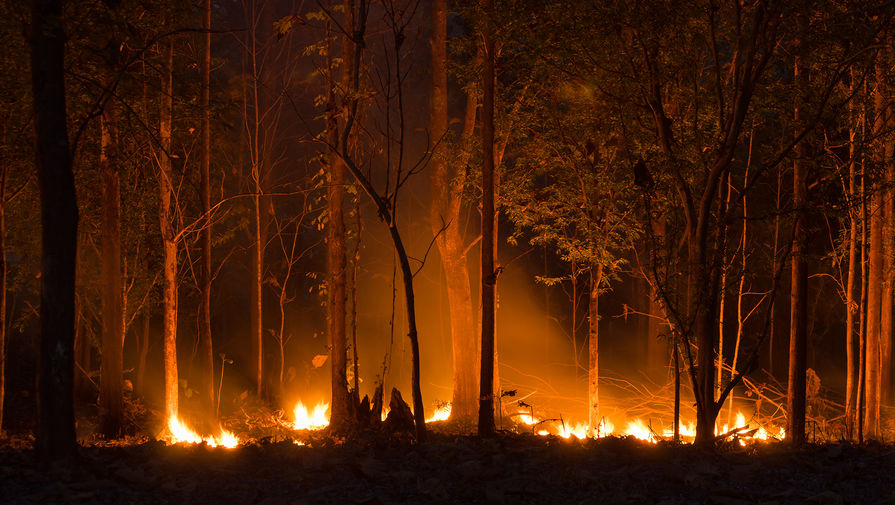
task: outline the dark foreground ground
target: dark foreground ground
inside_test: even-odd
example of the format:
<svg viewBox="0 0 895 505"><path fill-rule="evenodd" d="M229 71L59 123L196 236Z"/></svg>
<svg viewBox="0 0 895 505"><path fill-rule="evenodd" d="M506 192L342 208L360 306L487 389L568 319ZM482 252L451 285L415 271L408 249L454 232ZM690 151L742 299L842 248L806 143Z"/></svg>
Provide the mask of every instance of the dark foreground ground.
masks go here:
<svg viewBox="0 0 895 505"><path fill-rule="evenodd" d="M0 442L0 504L92 503L99 504L430 504L505 504L553 503L564 504L799 504L895 504L895 447L883 446L858 448L847 445L824 445L793 452L777 444L752 449L731 447L707 454L689 447L655 446L627 438L577 442L539 437L509 435L491 440L433 434L431 441L419 447L407 441L388 439L340 442L319 438L302 447L288 441L247 445L231 450L192 446L165 446L161 441L114 447L83 447L80 460L72 469L40 470L30 450Z"/></svg>

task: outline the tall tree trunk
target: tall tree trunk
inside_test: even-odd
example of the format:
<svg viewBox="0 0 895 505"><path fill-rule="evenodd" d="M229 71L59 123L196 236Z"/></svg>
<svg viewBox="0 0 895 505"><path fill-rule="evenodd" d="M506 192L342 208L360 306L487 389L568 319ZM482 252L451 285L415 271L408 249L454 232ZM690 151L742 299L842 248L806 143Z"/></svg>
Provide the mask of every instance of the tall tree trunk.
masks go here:
<svg viewBox="0 0 895 505"><path fill-rule="evenodd" d="M210 185L211 134L210 87L211 43L211 0L203 0L203 27L205 31L203 35L203 50L201 62L202 85L200 105L202 109L202 142L200 163L201 181L200 185L201 201L201 212L204 222L200 237L201 249L199 340L200 369L198 387L205 415L210 416L215 412L214 369L213 341L211 330L211 291L212 279L211 256L211 229L212 225L209 213L211 208Z"/></svg>
<svg viewBox="0 0 895 505"><path fill-rule="evenodd" d="M157 173L160 193L159 208L159 218L163 248L163 344L164 368L164 410L166 423L178 417L177 326L177 248L174 229L174 214L172 208L172 201L175 197L173 182L173 169L170 155L172 146L171 132L172 122L173 60L173 42L169 39L163 49L165 61L163 66L160 93L159 126L159 137L160 149L157 155L159 169Z"/></svg>
<svg viewBox="0 0 895 505"><path fill-rule="evenodd" d="M895 226L892 221L895 217L895 191L892 186L895 182L895 164L892 159L895 154L895 143L892 139L892 133L895 128L895 116L892 112L888 89L884 86L881 91L884 110L881 118L884 122L885 137L880 139L883 143L883 154L885 174L883 197L884 224L883 231L883 290L881 302L880 369L880 404L888 403L892 381L893 310L895 310L895 299L893 291L895 287L895 271L892 260L895 253ZM891 50L888 45L892 40L890 36L887 40L886 49L882 49L882 65L889 76L891 64Z"/></svg>
<svg viewBox="0 0 895 505"><path fill-rule="evenodd" d="M433 79L429 129L435 145L431 163L433 172L431 188L430 224L434 233L438 235L436 240L444 272L450 317L453 370L453 385L451 417L455 421L471 423L475 418L478 406L478 338L476 332L470 282L460 218L460 213L465 170L452 174L446 161L445 137L448 131L447 88L447 0L435 0L433 7L432 69ZM467 95L466 115L461 140L465 141L472 135L475 122L476 104L474 92ZM456 166L465 166L461 159Z"/></svg>
<svg viewBox="0 0 895 505"><path fill-rule="evenodd" d="M881 364L881 350L884 331L882 327L884 309L882 305L884 285L884 236L886 225L884 221L886 197L884 184L878 183L873 186L870 210L870 252L868 282L868 309L867 316L865 398L866 402L864 435L877 440L880 434ZM888 71L882 54L878 54L876 65L876 89L874 95L875 118L873 136L877 139L876 156L878 162L881 166L887 162L885 143L880 140L883 136L888 112L885 80Z"/></svg>
<svg viewBox="0 0 895 505"><path fill-rule="evenodd" d="M600 421L599 390L599 317L598 305L600 285L602 281L603 265L592 266L590 283L588 312L589 316L588 331L588 406L589 429L591 434L597 434Z"/></svg>
<svg viewBox="0 0 895 505"><path fill-rule="evenodd" d="M851 439L854 435L854 417L855 413L858 346L855 331L855 315L859 312L855 294L857 277L858 209L855 204L858 200L856 179L855 146L856 126L851 126L849 131L848 194L849 227L848 244L848 266L846 284L846 405L845 410L846 438ZM850 117L854 122L853 102L849 104Z"/></svg>
<svg viewBox="0 0 895 505"><path fill-rule="evenodd" d="M798 446L805 442L806 391L807 349L807 211L807 171L806 160L808 153L807 141L803 139L794 148L795 159L793 165L793 205L795 213L795 219L792 252L792 260L789 363L787 405L787 437L793 445ZM798 13L797 20L800 39L795 50L795 76L797 96L794 114L794 124L801 130L803 122L802 100L807 94L808 79L806 60L807 46L804 38L807 34L807 19L804 13Z"/></svg>
<svg viewBox="0 0 895 505"><path fill-rule="evenodd" d="M263 290L264 256L266 240L265 228L262 222L263 185L267 160L263 156L262 148L260 139L263 127L262 110L262 75L259 66L258 31L255 19L257 6L253 0L247 14L253 19L248 30L249 42L249 65L252 78L251 95L253 115L250 126L248 116L246 119L251 163L252 197L253 212L252 235L250 330L250 337L252 345L252 369L256 395L262 397L264 384L263 377L264 373L263 358ZM245 115L248 115L248 97L246 97Z"/></svg>
<svg viewBox="0 0 895 505"><path fill-rule="evenodd" d="M494 411L494 388L496 309L496 285L498 273L495 268L497 238L496 229L494 145L494 55L495 47L489 19L485 19L482 24L482 33L484 41L484 68L482 77L483 93L482 118L482 147L483 151L482 192L481 290L482 304L482 323L480 389L478 420L478 431L480 435L490 436L495 432ZM492 0L484 0L484 13L491 13L493 6Z"/></svg>
<svg viewBox="0 0 895 505"><path fill-rule="evenodd" d="M38 389L38 426L36 444L38 456L46 463L73 459L76 455L73 397L73 365L74 299L76 264L78 212L67 128L64 77L64 34L61 0L31 0L31 67L36 143L36 158L41 200L42 251L41 288L41 335Z"/></svg>
<svg viewBox="0 0 895 505"><path fill-rule="evenodd" d="M102 353L100 383L100 396L101 432L107 438L118 438L121 434L123 419L123 337L124 325L123 302L123 289L121 265L120 206L120 190L119 175L115 157L117 152L117 114L115 101L110 99L101 118L101 137L100 170L102 190L102 220L101 239L102 261L101 269L102 281Z"/></svg>
<svg viewBox="0 0 895 505"><path fill-rule="evenodd" d="M330 343L330 355L332 391L330 427L337 431L346 429L355 420L348 390L347 369L347 341L346 326L347 304L346 277L346 247L344 213L344 187L345 183L344 164L337 151L339 135L339 107L336 96L335 65L331 46L331 29L328 21L327 30L328 95L326 133L328 146L327 197L328 216L327 229L327 320ZM342 57L343 83L350 82L351 74L349 62L354 51L352 42L346 36L343 40ZM349 33L353 32L354 0L345 0L345 10L344 29Z"/></svg>

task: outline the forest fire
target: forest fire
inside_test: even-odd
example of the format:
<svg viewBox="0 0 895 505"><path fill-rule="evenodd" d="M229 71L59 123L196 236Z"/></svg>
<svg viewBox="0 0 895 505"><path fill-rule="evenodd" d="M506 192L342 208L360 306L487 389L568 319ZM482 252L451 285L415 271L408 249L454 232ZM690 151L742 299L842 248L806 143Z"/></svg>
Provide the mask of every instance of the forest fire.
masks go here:
<svg viewBox="0 0 895 505"><path fill-rule="evenodd" d="M217 436L211 436L203 437L188 427L178 417L173 417L168 420L167 428L168 430L168 440L173 444L200 444L204 443L210 447L215 447L234 448L238 446L239 442L238 438L233 434L222 428Z"/></svg>
<svg viewBox="0 0 895 505"><path fill-rule="evenodd" d="M329 425L329 419L327 415L329 404L325 402L321 401L316 404L313 409L309 411L302 401L298 401L293 410L294 421L292 427L296 430L311 430L313 431L323 429Z"/></svg>

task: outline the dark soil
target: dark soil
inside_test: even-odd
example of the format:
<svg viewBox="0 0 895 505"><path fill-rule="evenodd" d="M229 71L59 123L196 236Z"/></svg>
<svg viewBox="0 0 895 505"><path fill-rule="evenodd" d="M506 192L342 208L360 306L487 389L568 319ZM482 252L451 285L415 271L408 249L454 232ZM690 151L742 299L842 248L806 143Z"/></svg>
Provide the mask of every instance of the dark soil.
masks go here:
<svg viewBox="0 0 895 505"><path fill-rule="evenodd" d="M303 447L287 441L248 444L232 450L193 446L169 446L157 441L81 448L79 460L69 468L40 469L30 448L10 441L0 442L0 504L84 503L109 504L413 504L528 503L593 504L826 504L895 504L895 448L888 446L817 445L793 452L780 444L766 444L752 448L726 447L707 454L689 446L653 445L633 439L612 438L583 442L544 437L505 435L490 440L433 433L429 442L419 447L407 439L377 435L345 441L315 435Z"/></svg>

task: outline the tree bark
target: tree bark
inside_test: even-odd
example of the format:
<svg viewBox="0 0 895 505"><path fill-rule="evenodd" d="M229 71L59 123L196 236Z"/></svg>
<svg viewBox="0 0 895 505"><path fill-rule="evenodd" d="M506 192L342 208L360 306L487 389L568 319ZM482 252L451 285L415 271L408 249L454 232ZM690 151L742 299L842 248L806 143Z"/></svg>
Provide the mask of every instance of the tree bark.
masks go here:
<svg viewBox="0 0 895 505"><path fill-rule="evenodd" d="M76 456L73 398L73 363L74 301L77 241L78 212L67 128L64 77L64 52L65 36L62 17L62 6L60 0L31 0L31 67L36 143L36 158L41 200L42 269L41 274L41 335L38 389L38 426L36 444L38 456L44 463L71 460Z"/></svg>
<svg viewBox="0 0 895 505"><path fill-rule="evenodd" d="M101 239L102 261L101 269L102 283L102 355L100 381L100 396L101 432L107 438L118 438L121 434L123 419L123 335L124 328L123 291L121 264L120 202L120 182L115 158L117 151L117 122L116 103L110 99L101 118L101 138L100 169L102 200L102 220Z"/></svg>
<svg viewBox="0 0 895 505"><path fill-rule="evenodd" d="M201 252L199 337L200 371L197 387L202 401L202 407L206 415L211 416L215 411L214 368L213 341L211 327L211 287L212 283L211 252L211 230L212 224L209 213L211 208L210 185L211 136L210 83L211 49L211 0L203 0L203 27L205 31L203 35L203 50L201 62L201 73L202 85L200 106L202 110L202 142L200 164L201 179L200 183L201 203L201 212L204 222L200 236Z"/></svg>
<svg viewBox="0 0 895 505"><path fill-rule="evenodd" d="M163 249L163 345L164 367L164 410L166 423L178 417L178 399L177 340L177 245L175 239L172 200L175 196L173 182L173 170L170 156L172 144L171 138L173 75L173 42L169 39L163 48L165 61L163 65L160 92L159 125L159 139L160 147L157 157L159 168L157 173L160 193L159 208L159 218Z"/></svg>
<svg viewBox="0 0 895 505"><path fill-rule="evenodd" d="M495 268L497 234L495 202L494 129L494 51L495 47L491 32L490 19L485 19L482 24L482 34L484 41L484 66L482 78L483 94L482 117L482 147L483 151L482 192L481 290L482 304L482 319L480 390L478 418L478 434L485 436L493 435L495 431L494 412L494 388L496 309L496 285L498 273ZM485 17L492 12L493 5L492 0L484 0Z"/></svg>
<svg viewBox="0 0 895 505"><path fill-rule="evenodd" d="M884 331L882 327L884 309L882 303L884 299L884 236L886 225L884 221L886 200L884 184L878 183L873 186L870 210L870 242L867 307L867 321L865 379L865 418L864 435L877 440L880 436L880 408L882 371L881 366L881 354ZM876 89L874 95L875 120L873 130L874 138L881 139L884 133L888 111L885 81L888 70L881 54L877 54L876 67ZM883 166L886 162L886 148L883 142L878 141L875 155L879 164Z"/></svg>
<svg viewBox="0 0 895 505"><path fill-rule="evenodd" d="M435 0L433 8L432 68L433 78L432 99L429 127L431 136L435 145L431 159L432 171L430 222L433 233L437 235L436 243L438 247L444 272L450 318L453 370L453 386L451 412L451 420L471 423L475 418L478 406L478 338L476 332L470 282L460 218L460 213L465 171L451 171L446 160L445 137L448 131L447 88L447 0ZM462 140L467 140L473 133L476 111L476 99L474 93L468 93ZM465 155L461 155L456 166L464 166Z"/></svg>
<svg viewBox="0 0 895 505"><path fill-rule="evenodd" d="M808 141L804 139L794 147L793 180L793 203L795 218L791 263L792 267L790 305L790 338L787 405L787 438L795 447L805 443L806 392L807 346L807 209L807 170L806 159L808 155ZM802 97L806 96L808 86L806 56L807 19L804 13L798 13L797 20L800 39L795 50L795 84L798 96L794 112L794 123L797 129L801 129L803 124Z"/></svg>
<svg viewBox="0 0 895 505"><path fill-rule="evenodd" d="M332 391L330 426L332 430L340 431L355 423L356 419L352 412L347 377L347 346L346 323L347 298L346 283L346 252L344 210L344 187L345 183L344 164L337 151L339 135L339 107L336 96L335 65L330 46L327 42L328 78L327 130L326 134L328 146L327 201L328 214L327 231L327 320L330 343L330 355ZM346 36L343 40L343 82L350 82L351 74L349 62L354 51L352 42ZM349 33L353 32L354 0L346 0L344 27ZM327 32L331 34L330 23L327 23Z"/></svg>
<svg viewBox="0 0 895 505"><path fill-rule="evenodd" d="M855 146L856 126L851 126L849 131L848 192L849 229L848 242L848 266L846 284L846 403L845 412L846 436L849 440L854 436L856 397L856 384L858 364L858 347L855 332L855 315L859 312L855 294L857 277L858 209L855 204L858 200L856 177ZM849 102L850 118L854 122L853 102Z"/></svg>
<svg viewBox="0 0 895 505"><path fill-rule="evenodd" d="M590 284L588 312L589 313L588 336L588 409L590 434L597 434L600 422L599 389L599 316L598 306L599 296L599 289L602 279L603 265L592 267Z"/></svg>

